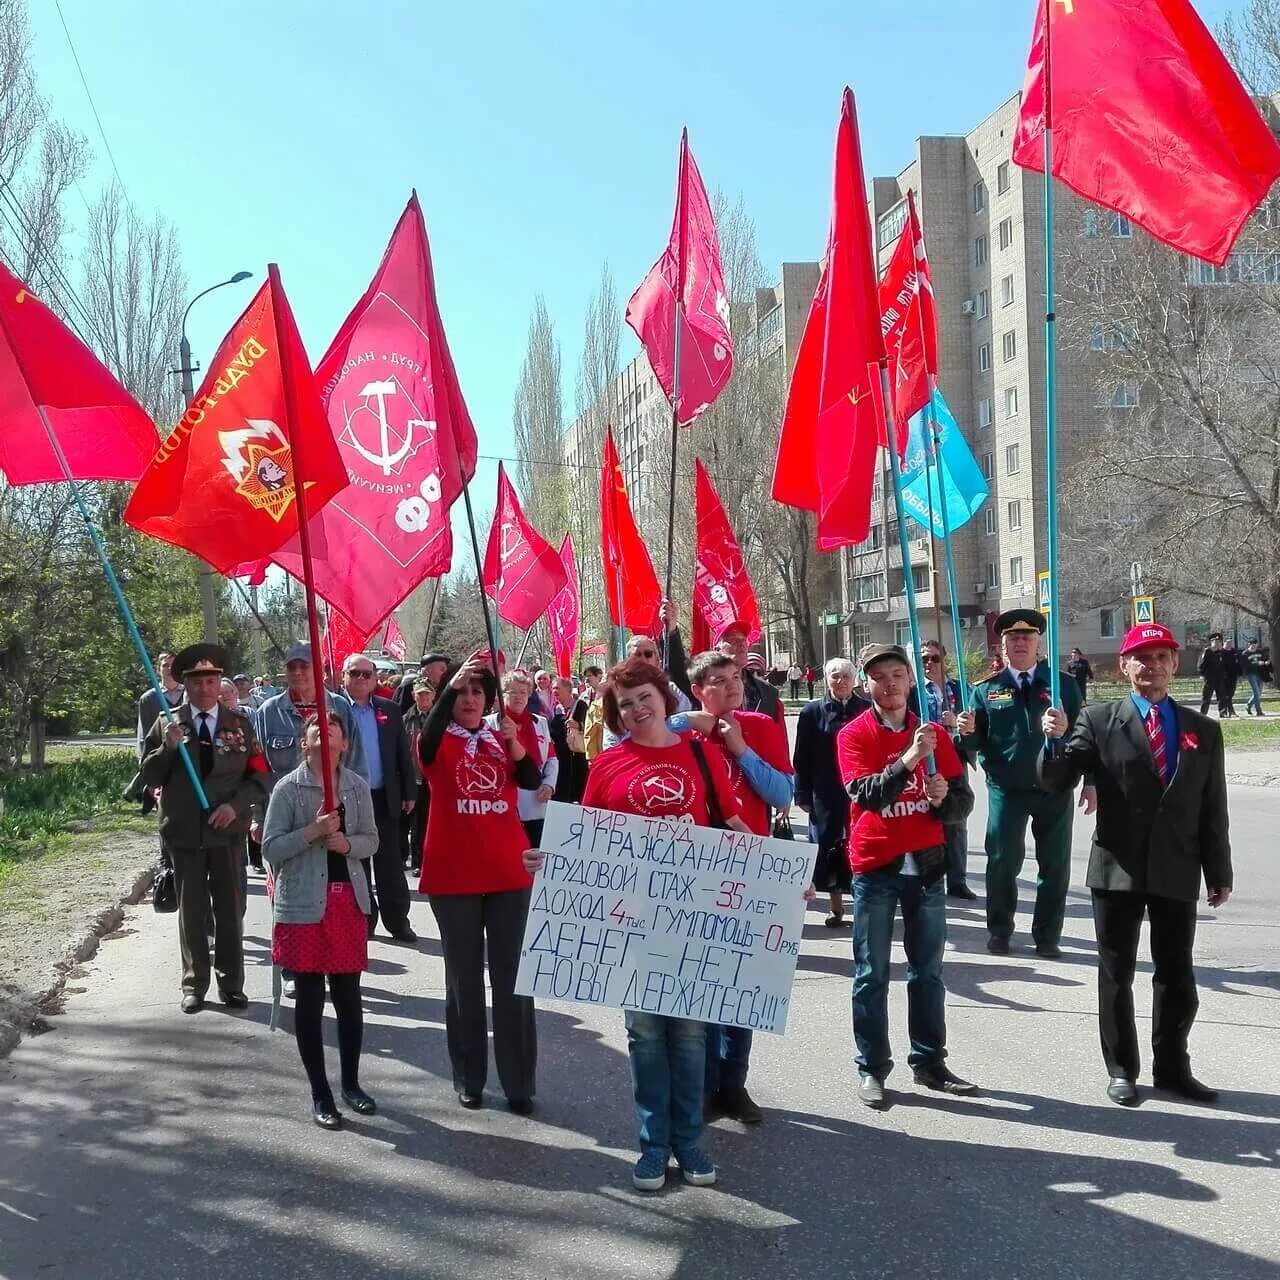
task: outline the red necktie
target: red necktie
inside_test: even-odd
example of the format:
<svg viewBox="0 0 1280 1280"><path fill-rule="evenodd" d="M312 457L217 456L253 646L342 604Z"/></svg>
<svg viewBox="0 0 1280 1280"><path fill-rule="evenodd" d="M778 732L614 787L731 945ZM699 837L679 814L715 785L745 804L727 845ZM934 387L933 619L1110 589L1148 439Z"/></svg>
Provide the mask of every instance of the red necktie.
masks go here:
<svg viewBox="0 0 1280 1280"><path fill-rule="evenodd" d="M1165 739L1160 711L1157 706L1152 704L1145 719L1146 728L1156 766L1163 784L1168 785L1168 763Z"/></svg>

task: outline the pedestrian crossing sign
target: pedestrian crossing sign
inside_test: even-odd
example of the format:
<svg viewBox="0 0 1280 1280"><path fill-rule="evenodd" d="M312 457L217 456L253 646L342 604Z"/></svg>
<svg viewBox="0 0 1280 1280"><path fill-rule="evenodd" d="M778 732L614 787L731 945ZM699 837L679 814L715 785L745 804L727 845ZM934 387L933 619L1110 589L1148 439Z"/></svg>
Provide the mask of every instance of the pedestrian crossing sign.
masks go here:
<svg viewBox="0 0 1280 1280"><path fill-rule="evenodd" d="M1038 596L1038 607L1040 612L1048 615L1051 611L1050 571L1042 571L1037 574Z"/></svg>
<svg viewBox="0 0 1280 1280"><path fill-rule="evenodd" d="M1133 617L1135 626L1155 623L1154 604L1154 597L1140 596L1133 599Z"/></svg>

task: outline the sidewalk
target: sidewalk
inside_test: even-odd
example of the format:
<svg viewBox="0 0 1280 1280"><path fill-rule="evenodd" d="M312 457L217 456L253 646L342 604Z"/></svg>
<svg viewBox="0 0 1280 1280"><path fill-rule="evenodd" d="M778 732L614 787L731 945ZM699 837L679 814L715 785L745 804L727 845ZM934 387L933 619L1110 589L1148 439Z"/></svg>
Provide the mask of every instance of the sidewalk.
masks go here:
<svg viewBox="0 0 1280 1280"><path fill-rule="evenodd" d="M1280 750L1265 750L1253 751L1242 748L1227 748L1225 762L1228 783L1254 786L1280 786Z"/></svg>

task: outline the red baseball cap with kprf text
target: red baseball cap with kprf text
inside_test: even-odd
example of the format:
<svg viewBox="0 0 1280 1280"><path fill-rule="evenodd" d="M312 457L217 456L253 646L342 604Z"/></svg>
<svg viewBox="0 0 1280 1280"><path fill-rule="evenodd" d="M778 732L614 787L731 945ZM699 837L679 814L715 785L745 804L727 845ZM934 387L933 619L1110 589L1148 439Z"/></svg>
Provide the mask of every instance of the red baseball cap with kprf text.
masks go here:
<svg viewBox="0 0 1280 1280"><path fill-rule="evenodd" d="M1144 623L1130 628L1126 634L1119 652L1121 657L1142 648L1151 647L1160 647L1178 650L1180 646L1169 628L1157 623Z"/></svg>

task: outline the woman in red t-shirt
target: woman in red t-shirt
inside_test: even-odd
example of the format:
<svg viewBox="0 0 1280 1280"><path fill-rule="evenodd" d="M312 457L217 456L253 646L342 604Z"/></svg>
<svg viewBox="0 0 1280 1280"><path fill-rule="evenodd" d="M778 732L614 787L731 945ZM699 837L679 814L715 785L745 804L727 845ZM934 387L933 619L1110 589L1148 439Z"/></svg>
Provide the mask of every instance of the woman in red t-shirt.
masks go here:
<svg viewBox="0 0 1280 1280"><path fill-rule="evenodd" d="M719 825L747 833L721 754L672 731L666 722L677 706L666 676L658 667L640 658L632 658L611 669L603 687L603 719L613 733L630 735L598 755L591 765L582 805L641 815L682 819L702 826ZM625 1017L635 1102L640 1125L641 1156L633 1171L633 1183L639 1190L656 1191L664 1185L670 1156L674 1153L685 1181L693 1185L711 1185L717 1171L702 1149L706 1023L627 1009Z"/></svg>
<svg viewBox="0 0 1280 1280"><path fill-rule="evenodd" d="M484 724L484 716L496 700L497 683L486 653L471 656L444 685L418 736L418 757L431 797L419 889L427 896L440 929L446 980L446 1031L455 1089L463 1108L480 1108L488 1063L488 1030L485 1007L484 958L487 952L493 1007L494 1059L510 1109L524 1116L531 1112L535 1081L536 1041L533 1000L513 993L532 883L525 852L528 842L517 812L517 787L536 788L540 781L538 768L519 739L517 725L504 715L496 732Z"/></svg>

